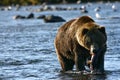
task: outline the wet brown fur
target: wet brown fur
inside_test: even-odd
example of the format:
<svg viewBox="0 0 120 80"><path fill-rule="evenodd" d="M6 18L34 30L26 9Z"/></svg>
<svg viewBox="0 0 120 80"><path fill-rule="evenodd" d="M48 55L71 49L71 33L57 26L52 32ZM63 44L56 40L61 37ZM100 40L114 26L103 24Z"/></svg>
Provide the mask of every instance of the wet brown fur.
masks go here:
<svg viewBox="0 0 120 80"><path fill-rule="evenodd" d="M72 70L75 63L76 67L76 68L79 72L80 69L80 71L86 69L84 68L86 60L90 55L90 52L88 48L90 48L86 45L83 45L85 42L83 38L84 38L83 32L82 34L83 29L87 28L88 30L92 32L95 31L96 36L97 34L97 33L99 34L101 33L97 29L101 27L95 23L93 19L87 16L82 16L82 17L75 19L69 21L63 25L58 29L58 32L55 39L54 43L56 51L57 56L60 63L63 71L65 71ZM103 38L107 37L106 36L106 34L103 30L104 34ZM75 37L78 36L79 38L79 40ZM99 38L99 37L95 36L97 37L98 40ZM103 42L98 41L101 43ZM92 36L91 34L90 36Z"/></svg>

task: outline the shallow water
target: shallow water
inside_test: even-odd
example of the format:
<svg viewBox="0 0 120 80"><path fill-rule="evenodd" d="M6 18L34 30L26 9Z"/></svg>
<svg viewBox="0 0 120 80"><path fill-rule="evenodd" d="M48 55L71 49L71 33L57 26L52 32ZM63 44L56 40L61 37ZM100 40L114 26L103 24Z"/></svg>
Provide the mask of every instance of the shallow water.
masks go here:
<svg viewBox="0 0 120 80"><path fill-rule="evenodd" d="M119 37L120 31L120 19L106 19L100 20L95 18L95 14L94 9L99 6L101 7L100 15L101 13L102 17L120 17L120 10L119 8L116 12L112 11L111 6L113 3L108 4L104 3L94 3L90 4L84 4L86 5L89 12L89 13L85 14L81 13L80 12L79 10L65 11L50 11L38 12L34 12L35 16L35 17L44 14L49 15L47 14L52 14L61 16L62 17L67 21L71 20L70 19L78 17L84 15L88 15L92 17L98 24L103 25L107 28L106 29L108 37L107 45L108 45L107 51L105 57L105 68L106 74L104 75L83 75L74 73L70 73L64 74L59 72L61 69L55 53L54 45L53 44L56 33L59 26L63 24L65 22L53 23L44 23L44 21L40 19L19 20L15 20L11 18L14 16L19 14L27 16L30 12L31 11L26 11L26 8L31 8L35 9L40 7L38 6L32 6L22 7L19 11L15 11L15 8L11 11L0 11L0 62L0 80L120 80L120 75L119 77L120 71L120 42L120 35ZM70 7L68 6L75 7L79 7L82 5L71 4L67 4L69 5L57 5L55 6L66 7ZM114 3L118 8L120 7L120 3Z"/></svg>

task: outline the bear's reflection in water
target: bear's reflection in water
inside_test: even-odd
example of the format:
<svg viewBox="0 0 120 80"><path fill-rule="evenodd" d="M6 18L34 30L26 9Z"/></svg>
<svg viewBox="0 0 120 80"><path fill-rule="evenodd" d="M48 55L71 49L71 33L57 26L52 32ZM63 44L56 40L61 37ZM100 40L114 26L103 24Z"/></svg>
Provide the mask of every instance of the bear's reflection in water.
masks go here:
<svg viewBox="0 0 120 80"><path fill-rule="evenodd" d="M82 74L80 73L82 72L71 71L69 71L65 73L60 73L58 76L60 77L59 80L106 80L107 76L105 75L108 73L102 74L92 74L88 72L86 74L86 72Z"/></svg>

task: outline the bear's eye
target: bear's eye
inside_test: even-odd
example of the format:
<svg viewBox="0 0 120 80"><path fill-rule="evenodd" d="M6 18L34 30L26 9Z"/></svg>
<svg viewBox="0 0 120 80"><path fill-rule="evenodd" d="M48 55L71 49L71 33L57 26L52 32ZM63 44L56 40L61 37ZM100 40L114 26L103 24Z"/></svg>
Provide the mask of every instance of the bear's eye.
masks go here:
<svg viewBox="0 0 120 80"><path fill-rule="evenodd" d="M83 35L84 35L90 30L86 29L83 29L82 34Z"/></svg>
<svg viewBox="0 0 120 80"><path fill-rule="evenodd" d="M90 38L86 38L86 45L89 45L89 47L91 43L92 43Z"/></svg>
<svg viewBox="0 0 120 80"><path fill-rule="evenodd" d="M88 42L87 40L87 45L90 45L91 43L90 39Z"/></svg>

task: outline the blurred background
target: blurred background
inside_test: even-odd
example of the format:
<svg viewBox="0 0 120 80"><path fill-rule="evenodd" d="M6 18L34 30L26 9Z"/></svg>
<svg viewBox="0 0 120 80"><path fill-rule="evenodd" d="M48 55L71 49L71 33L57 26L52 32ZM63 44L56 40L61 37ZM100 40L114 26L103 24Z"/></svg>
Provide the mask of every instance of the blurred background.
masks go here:
<svg viewBox="0 0 120 80"><path fill-rule="evenodd" d="M120 1L120 0L0 0L0 5L17 5L15 4L24 5L36 5L46 3L51 4L55 4L58 3L56 4L65 3L70 3L83 2L83 3L86 2L100 2L98 1L109 2Z"/></svg>

